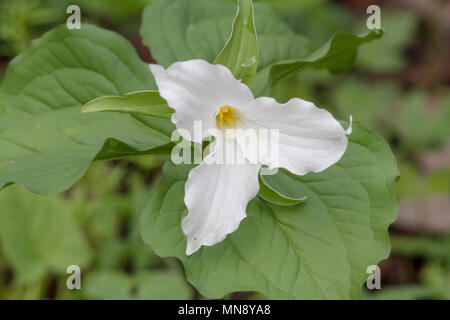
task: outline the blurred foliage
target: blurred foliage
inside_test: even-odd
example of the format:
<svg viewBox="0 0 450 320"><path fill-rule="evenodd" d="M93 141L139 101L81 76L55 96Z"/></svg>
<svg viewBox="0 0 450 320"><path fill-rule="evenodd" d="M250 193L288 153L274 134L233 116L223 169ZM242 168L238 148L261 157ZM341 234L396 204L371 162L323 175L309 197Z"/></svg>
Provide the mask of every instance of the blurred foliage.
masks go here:
<svg viewBox="0 0 450 320"><path fill-rule="evenodd" d="M149 299L188 299L192 297L192 290L185 280L181 266L174 260L158 258L141 240L139 234L140 213L150 193L152 187L144 184L141 172L159 168L162 159L146 157L139 160L142 165L136 165L132 171L123 163L113 167L102 163L96 163L78 185L64 194L50 197L42 197L31 193L17 185L8 187L0 193L0 246L0 298L27 298L31 299L48 298ZM82 270L82 291L69 291L66 287L66 268L70 265L78 265Z"/></svg>
<svg viewBox="0 0 450 320"><path fill-rule="evenodd" d="M366 46L362 47L359 53L358 61L357 65L369 71L384 73L385 72L390 73L398 71L405 67L408 60L404 59L405 48L412 43L416 31L418 26L418 21L412 12L405 12L397 11L383 13L382 18L382 27L386 32L384 37L379 41L371 43ZM361 32L365 31L365 26L360 26Z"/></svg>
<svg viewBox="0 0 450 320"><path fill-rule="evenodd" d="M403 236L392 236L391 241L394 253L398 254L414 256L425 257L441 263L450 267L450 235L439 237L433 237L425 235L411 237Z"/></svg>
<svg viewBox="0 0 450 320"><path fill-rule="evenodd" d="M450 168L443 168L429 174L421 174L417 168L408 162L401 162L399 165L402 178L397 183L397 190L402 197L406 199L411 198L419 198L428 195L440 195L445 196L449 194L450 190Z"/></svg>
<svg viewBox="0 0 450 320"><path fill-rule="evenodd" d="M32 37L38 35L39 28L56 22L60 15L56 9L50 6L42 6L43 2L39 0L0 0L0 55L9 56L13 56L21 52L25 48Z"/></svg>
<svg viewBox="0 0 450 320"><path fill-rule="evenodd" d="M0 0L0 56L14 56L23 51L30 41L56 25L65 23L68 16L66 10L69 5L78 5L81 9L81 15L82 23L91 23L107 25L112 25L122 32L134 32L136 35L140 24L140 15L144 7L152 1L150 0L97 0L93 1L89 0Z"/></svg>
<svg viewBox="0 0 450 320"><path fill-rule="evenodd" d="M0 193L0 202L2 206L0 217L0 232L2 248L5 255L11 263L15 271L16 280L18 284L35 281L48 272L55 271L64 271L69 264L76 264L83 268L91 260L91 251L74 219L74 207L69 207L58 197L46 199L22 190L20 186L13 186L4 192Z"/></svg>
<svg viewBox="0 0 450 320"><path fill-rule="evenodd" d="M141 240L139 234L140 213L158 176L163 159L155 157L143 157L130 162L96 163L75 187L62 195L44 198L30 193L19 186L11 186L0 192L0 298L54 298L59 299L78 298L123 299L194 298L199 296L186 281L181 265L175 260L158 258ZM425 15L412 7L398 8L395 1L381 3L381 24L386 32L381 40L365 45L360 49L355 67L343 74L333 76L325 72L305 71L300 75L279 83L271 93L280 103L299 96L329 110L339 118L346 119L350 116L379 133L389 142L399 162L401 174L397 187L400 199L417 199L435 195L446 197L450 194L450 173L448 154L426 171L421 165L421 159L433 152L442 152L450 140L450 100L446 62L449 54L435 55L445 43L435 17ZM51 28L66 21L68 4L78 4L82 10L82 22L91 22L119 32L132 39L137 39L142 9L152 0L0 0L0 57L12 57L20 53L32 40ZM382 289L375 292L363 291L363 297L369 299L450 299L450 233L438 235L398 233L394 225L391 232L392 256L404 257L415 263L415 276L404 284L383 276ZM316 48L338 30L360 33L365 32L366 8L355 1L305 0L260 0L273 4L294 30L312 40ZM77 263L82 269L82 290L66 290L66 267ZM438 13L446 2L432 2ZM237 297L263 298L257 294ZM2 77L5 60L0 71Z"/></svg>
<svg viewBox="0 0 450 320"><path fill-rule="evenodd" d="M370 293L365 289L362 294L363 299L384 300L412 300L435 299L450 300L450 273L448 267L442 265L434 262L431 262L422 268L420 275L421 284L411 284L393 285L387 286L375 293Z"/></svg>

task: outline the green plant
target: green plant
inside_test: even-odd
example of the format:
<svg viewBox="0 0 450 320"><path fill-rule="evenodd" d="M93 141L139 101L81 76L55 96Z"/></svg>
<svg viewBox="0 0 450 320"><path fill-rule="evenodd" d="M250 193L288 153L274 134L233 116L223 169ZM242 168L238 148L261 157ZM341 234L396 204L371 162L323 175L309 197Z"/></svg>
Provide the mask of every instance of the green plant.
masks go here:
<svg viewBox="0 0 450 320"><path fill-rule="evenodd" d="M398 205L394 185L399 170L387 142L356 122L350 135L347 149L341 160L324 171L299 176L283 170L265 180L283 199L307 197L306 201L281 205L257 196L247 206L247 216L238 229L221 242L201 249L189 257L185 254L186 238L181 229L181 220L187 211L183 199L185 182L192 165L174 165L170 160L164 167L163 176L143 212L141 231L143 239L160 256L175 256L183 262L189 280L200 292L209 297L221 297L230 292L247 290L258 291L270 298L358 298L362 284L367 277L366 268L387 257L390 251L387 228L395 219ZM120 159L145 155L169 155L174 145L170 138L175 127L167 117L172 111L158 95L156 84L148 66L140 61L131 45L118 35L91 25L83 25L81 30L69 30L64 26L57 27L43 36L10 63L0 89L0 167L0 188L17 183L36 193L47 195L65 191L79 179L94 161ZM373 32L360 36L340 31L321 47L314 49L309 41L293 32L269 6L242 0L231 30L235 9L229 2L206 0L154 1L144 12L141 31L144 43L148 45L159 64L166 67L177 61L196 59L223 63L234 75L248 84L255 96L268 95L273 84L284 78L308 69L324 69L334 73L346 70L354 62L359 46L382 37L382 32ZM112 277L123 284L115 297L141 297L130 293L140 277L107 272L93 277L95 284L89 291L93 296L103 297L104 280ZM121 113L105 112L79 113L82 106L85 111L122 111Z"/></svg>

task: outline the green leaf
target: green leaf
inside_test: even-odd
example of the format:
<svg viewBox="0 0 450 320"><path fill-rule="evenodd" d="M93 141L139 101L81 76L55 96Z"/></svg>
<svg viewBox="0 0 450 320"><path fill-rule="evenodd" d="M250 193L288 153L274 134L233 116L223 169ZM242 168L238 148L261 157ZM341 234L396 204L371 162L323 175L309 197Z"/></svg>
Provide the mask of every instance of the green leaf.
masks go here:
<svg viewBox="0 0 450 320"><path fill-rule="evenodd" d="M264 200L276 205L285 206L289 206L299 204L304 202L307 198L306 196L298 198L299 197L292 197L282 194L269 185L263 177L262 175L259 175L259 181L260 187L258 195Z"/></svg>
<svg viewBox="0 0 450 320"><path fill-rule="evenodd" d="M230 235L223 241L211 247L203 247L191 256L185 256L186 239L181 229L181 220L187 213L183 198L186 179L193 166L185 165L176 166L170 162L165 166L162 180L154 191L147 206L143 212L141 231L144 241L160 256L175 256L183 262L189 280L203 294L210 297L221 297L232 291L258 291L273 299L293 298L298 299L346 299L359 297L362 284L367 279L366 268L387 257L390 250L387 231L389 224L394 221L397 213L398 203L395 191L395 182L398 172L395 160L387 143L371 132L358 124L354 124L347 151L339 162L321 173L311 173L304 176L295 176L281 169L277 175L264 177L283 194L308 196L308 200L300 206L279 206L265 202L257 197L247 205L247 217L242 221L238 230Z"/></svg>
<svg viewBox="0 0 450 320"><path fill-rule="evenodd" d="M117 96L106 96L97 98L90 101L82 107L81 111L82 113L97 112L114 112L133 113L160 118L169 119L173 111L167 104L167 102L159 95L158 91L139 91L127 94L123 97Z"/></svg>
<svg viewBox="0 0 450 320"><path fill-rule="evenodd" d="M275 64L271 70L272 83L275 83L281 79L290 75L308 68L321 68L328 69L330 72L335 73L341 72L349 68L355 60L358 48L361 44L372 41L372 40L381 38L383 31L372 31L365 35L361 36L356 36L352 34L344 32L337 32L328 42L304 59L294 60Z"/></svg>
<svg viewBox="0 0 450 320"><path fill-rule="evenodd" d="M162 66L167 67L175 62L197 58L206 60L212 63L225 44L231 32L231 28L236 9L230 2L217 0L155 0L144 11L141 32L144 44L150 48L152 55Z"/></svg>
<svg viewBox="0 0 450 320"><path fill-rule="evenodd" d="M167 67L177 61L183 61L191 59L203 59L212 63L214 62L218 54L224 47L231 32L231 28L235 14L235 6L230 2L219 0L155 0L144 10L141 31L144 44L150 48L153 56L161 66ZM258 69L250 86L256 96L266 94L270 88L269 73L271 65L277 62L292 59L305 58L312 52L312 48L307 40L293 32L271 6L266 4L256 3L254 7L254 20L258 37Z"/></svg>
<svg viewBox="0 0 450 320"><path fill-rule="evenodd" d="M233 4L218 0L155 0L144 11L141 32L144 43L151 49L152 55L160 64L166 67L177 61L182 61L192 59L203 59L213 63L218 52L223 48L230 33L230 27L234 14ZM258 39L258 68L250 87L256 96L268 95L272 84L284 77L307 68L325 68L333 72L339 72L345 70L354 62L359 45L381 37L382 33L372 32L364 36L357 36L343 32L338 32L324 45L314 52L310 43L302 37L296 34L286 25L278 14L267 4L255 3L254 8L254 17Z"/></svg>
<svg viewBox="0 0 450 320"><path fill-rule="evenodd" d="M215 63L223 65L229 68L237 80L240 79L246 84L250 84L257 69L258 51L258 45L256 31L254 22L253 5L251 0L238 0L238 11L233 24L232 32L230 38L225 46L216 58Z"/></svg>
<svg viewBox="0 0 450 320"><path fill-rule="evenodd" d="M67 267L71 265L86 266L91 257L91 250L73 216L75 211L58 197L45 198L28 192L19 186L12 186L0 194L0 241L4 255L8 259L19 282L24 283L35 281L50 271L65 274Z"/></svg>
<svg viewBox="0 0 450 320"><path fill-rule="evenodd" d="M97 97L108 95L122 96L127 93L143 90L155 89L156 85L147 65L140 61L132 45L117 34L84 24L82 30L68 30L65 25L54 29L32 43L29 48L10 63L0 89L0 182L0 189L10 183L17 182L33 192L47 195L63 191L75 183L84 173L94 159L107 159L156 150L160 153L162 148L170 143L170 133L174 127L169 120L137 115L113 113L101 113L81 114L80 109L86 103Z"/></svg>

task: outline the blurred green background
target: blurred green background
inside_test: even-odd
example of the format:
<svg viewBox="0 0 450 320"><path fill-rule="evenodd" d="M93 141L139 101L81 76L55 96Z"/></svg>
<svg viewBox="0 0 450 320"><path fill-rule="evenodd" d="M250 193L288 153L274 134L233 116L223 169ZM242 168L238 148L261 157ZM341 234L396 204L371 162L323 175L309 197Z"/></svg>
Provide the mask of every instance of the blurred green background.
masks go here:
<svg viewBox="0 0 450 320"><path fill-rule="evenodd" d="M330 75L326 72L306 71L298 76L278 84L272 95L282 103L293 97L301 97L330 110L337 118L348 119L349 115L374 130L389 142L397 158L401 173L397 186L400 202L399 218L391 227L392 255L381 263L381 290L362 289L363 299L450 299L450 90L450 2L435 0L395 0L391 1L359 0L261 0L273 4L295 31L306 36L318 47L338 30L362 33L366 31L366 8L373 3L381 7L381 23L386 32L382 40L362 46L354 67L341 75ZM51 197L43 197L32 194L19 186L11 186L0 193L0 299L204 299L186 280L182 266L176 259L160 259L140 240L139 229L140 213L161 173L164 158L144 156L137 159L94 164L80 182L63 194ZM140 16L143 9L152 0L0 0L0 80L10 59L24 50L30 42L54 26L65 22L67 5L78 4L82 9L82 22L91 22L122 34L132 42L143 60L151 62L151 54L142 44L139 36ZM82 290L68 290L66 286L66 267L73 264L82 268ZM250 299L263 298L258 293L232 293L226 299L239 298Z"/></svg>

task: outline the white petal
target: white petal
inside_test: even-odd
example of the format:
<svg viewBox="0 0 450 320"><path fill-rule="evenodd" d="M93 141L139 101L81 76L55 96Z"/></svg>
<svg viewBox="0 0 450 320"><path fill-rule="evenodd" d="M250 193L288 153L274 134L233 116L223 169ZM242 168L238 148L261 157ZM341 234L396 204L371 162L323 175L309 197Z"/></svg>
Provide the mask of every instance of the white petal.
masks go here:
<svg viewBox="0 0 450 320"><path fill-rule="evenodd" d="M352 126L353 120L352 115L350 115L349 126L346 130L346 132L345 130L346 135L350 135L352 132Z"/></svg>
<svg viewBox="0 0 450 320"><path fill-rule="evenodd" d="M203 161L199 166L191 170L185 186L185 203L188 209L188 215L182 220L182 229L187 238L187 245L186 254L190 255L199 249L202 245L211 246L225 239L226 236L237 229L242 219L246 218L246 208L249 201L257 194L259 189L258 174L261 165L243 164L206 164L212 161ZM207 157L215 157L214 152Z"/></svg>
<svg viewBox="0 0 450 320"><path fill-rule="evenodd" d="M154 76L161 96L168 102L169 106L176 111L172 116L172 121L178 129L185 129L189 131L191 135L190 140L196 142L201 142L202 137L194 137L194 121L202 121L203 128L203 132L216 128L216 123L215 116L221 106L228 105L238 108L247 104L253 100L253 95L250 89L246 85L235 79L230 70L221 65L214 65L202 60L191 60L172 64L167 70L158 65L150 65L150 69Z"/></svg>
<svg viewBox="0 0 450 320"><path fill-rule="evenodd" d="M256 128L279 129L278 154L272 152L263 162L271 168L284 168L297 175L303 175L309 172L320 172L337 162L343 155L347 147L348 141L345 131L340 124L327 110L317 108L313 103L300 99L292 99L285 104L279 104L273 98L262 97L247 106L244 117L246 126L250 128ZM246 152L250 152L247 148Z"/></svg>

